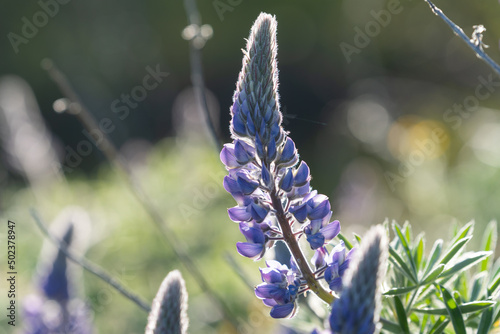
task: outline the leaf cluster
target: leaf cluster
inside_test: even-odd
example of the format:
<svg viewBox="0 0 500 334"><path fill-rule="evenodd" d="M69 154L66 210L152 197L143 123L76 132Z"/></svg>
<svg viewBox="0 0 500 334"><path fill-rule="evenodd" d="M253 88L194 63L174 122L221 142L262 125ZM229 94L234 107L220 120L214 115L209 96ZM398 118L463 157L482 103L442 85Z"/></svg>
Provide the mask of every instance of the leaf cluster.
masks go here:
<svg viewBox="0 0 500 334"><path fill-rule="evenodd" d="M436 240L427 256L425 249L426 242L424 234L420 234L413 238L410 224L406 223L402 227L393 221L391 228L394 235L389 247L389 264L386 279L383 306L381 317L383 331L391 333L417 333L428 334L451 333L464 334L468 331L480 334L488 333L500 318L500 308L498 301L500 281L500 260L493 264L492 255L495 251L497 240L497 228L495 221L489 223L483 235L480 251L467 251L466 247L473 236L474 222L470 222L460 229L456 228L449 243L445 243L442 239ZM389 233L389 223L385 222L388 235Z"/></svg>

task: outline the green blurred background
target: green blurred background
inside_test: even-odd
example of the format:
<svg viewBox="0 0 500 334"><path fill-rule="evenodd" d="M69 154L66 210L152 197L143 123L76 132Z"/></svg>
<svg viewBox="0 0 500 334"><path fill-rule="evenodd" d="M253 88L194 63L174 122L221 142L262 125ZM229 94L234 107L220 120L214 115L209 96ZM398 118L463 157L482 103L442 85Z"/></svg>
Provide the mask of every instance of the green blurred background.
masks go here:
<svg viewBox="0 0 500 334"><path fill-rule="evenodd" d="M476 219L478 231L500 215L500 80L429 8L423 0L380 1L376 0L316 1L209 0L197 2L203 23L213 27L213 36L202 50L209 105L221 135L229 142L229 108L241 62L242 52L251 24L262 10L276 15L278 22L280 92L285 124L313 175L312 186L331 198L335 219L340 219L344 234L361 233L370 225L389 219L411 222L416 232L426 231L429 239L445 238L452 224ZM92 226L87 257L122 279L129 288L151 301L164 276L172 269L182 269L190 296L191 333L278 332L277 322L267 318L267 308L259 302L227 261L226 254L233 254L251 284L259 284L258 264L235 254L235 243L241 239L237 226L228 220L225 209L235 204L221 186L223 170L190 86L189 48L181 33L188 23L182 1L72 1L59 5L57 12L30 37L13 47L12 33L23 36L23 18L31 22L44 7L36 0L5 4L0 14L0 75L17 75L27 81L33 91L48 132L44 134L60 163L67 166L66 156L69 149L76 150L86 138L81 124L71 115L54 113L52 103L62 95L39 64L47 56L58 65L97 120L110 119L115 129L109 134L170 226L178 234L208 280L244 324L237 330L214 313L209 301L162 240L154 226L122 180L95 146L75 167L63 169L63 177L37 182L23 173L8 138L17 132L3 130L0 170L0 214L2 221L15 220L18 230L19 298L36 291L36 271L43 239L28 212L34 206L49 223L68 205L78 205L90 214ZM86 272L82 277L86 299L92 307L94 322L100 333L141 333L148 315ZM487 28L483 39L492 58L500 62L500 3L495 0L477 2L442 0L435 3L470 36L473 25L482 24ZM112 104L141 85L150 67L170 74L130 110L123 121ZM1 228L0 235L3 246L7 229ZM11 331L2 317L0 329ZM26 139L24 148L37 147Z"/></svg>

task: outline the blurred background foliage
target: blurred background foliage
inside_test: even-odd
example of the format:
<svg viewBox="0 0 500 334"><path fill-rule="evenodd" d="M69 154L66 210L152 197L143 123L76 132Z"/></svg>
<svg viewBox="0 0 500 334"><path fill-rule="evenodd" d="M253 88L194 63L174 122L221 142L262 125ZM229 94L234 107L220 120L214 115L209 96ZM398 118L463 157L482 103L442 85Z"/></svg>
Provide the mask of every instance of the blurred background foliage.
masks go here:
<svg viewBox="0 0 500 334"><path fill-rule="evenodd" d="M262 10L278 16L280 87L285 126L296 143L302 158L311 166L314 187L331 198L335 218L340 220L345 234L362 233L369 225L382 222L386 218L411 222L416 232L426 231L430 240L445 238L454 221L463 224L474 218L480 231L492 219L500 218L500 84L500 80L431 12L425 1L365 0L307 2L291 0L283 1L213 0L198 2L203 23L210 24L214 34L202 51L209 105L223 137L229 142L229 106L241 63L242 51L252 22ZM169 224L177 232L207 278L239 318L246 320L249 333L254 327L276 333L275 323L266 316L267 311L227 262L225 253L233 254L252 284L259 283L258 265L236 255L234 243L241 239L236 225L228 220L225 209L235 204L221 187L224 171L205 128L202 115L190 88L189 45L180 35L187 23L182 1L72 1L59 5L58 12L15 52L8 33L23 34L24 16L29 22L43 7L36 1L9 3L0 13L1 49L0 75L15 74L28 82L36 98L51 148L64 166L68 148L75 150L85 138L82 125L71 115L54 113L52 103L62 95L40 66L41 59L49 56L60 68L98 121L109 117L115 129L109 134ZM209 302L166 245L124 183L96 147L77 164L52 181L29 187L34 181L21 172L7 137L20 129L5 131L6 119L0 119L4 126L0 179L0 216L17 222L20 296L35 291L36 262L44 239L36 229L27 209L34 206L49 223L68 205L79 205L91 215L92 229L87 257L124 281L133 290L151 301L167 271L180 268L187 282L192 333L232 332L231 326L215 314ZM101 333L140 333L145 328L146 314L96 279L84 273L85 294L94 311L95 324ZM485 24L484 41L492 58L500 61L500 4L495 0L477 2L444 0L435 3L470 36L474 24ZM112 103L142 85L149 66L170 74L121 120ZM24 135L21 147L37 147L37 142ZM346 59L341 43L358 49ZM398 8L380 24L381 11ZM1 240L5 240L5 229L0 230ZM3 106L10 94L3 94ZM488 90L483 83L493 81ZM7 328L3 318L0 328Z"/></svg>

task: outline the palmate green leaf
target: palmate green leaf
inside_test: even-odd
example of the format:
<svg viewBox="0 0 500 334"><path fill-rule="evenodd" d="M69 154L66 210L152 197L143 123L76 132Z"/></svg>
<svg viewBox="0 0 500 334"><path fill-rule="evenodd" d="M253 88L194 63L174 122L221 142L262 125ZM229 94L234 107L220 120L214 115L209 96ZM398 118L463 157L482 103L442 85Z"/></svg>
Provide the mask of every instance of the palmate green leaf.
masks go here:
<svg viewBox="0 0 500 334"><path fill-rule="evenodd" d="M427 275L433 268L435 264L438 260L440 257L442 249L443 241L442 239L438 239L434 244L430 254L429 259L427 262L426 267L424 271L424 275Z"/></svg>
<svg viewBox="0 0 500 334"><path fill-rule="evenodd" d="M431 284L434 280L438 278L439 276L443 271L445 267L445 265L444 264L440 264L437 266L429 273L423 278L421 283L419 284L424 285Z"/></svg>
<svg viewBox="0 0 500 334"><path fill-rule="evenodd" d="M395 267L399 270L409 279L414 283L416 284L417 283L417 279L413 274L413 273L408 267L404 261L394 249L393 247L389 246L389 251L390 255L389 260L393 263Z"/></svg>
<svg viewBox="0 0 500 334"><path fill-rule="evenodd" d="M444 287L438 284L438 289L440 290L446 309L450 317L456 334L466 334L466 330L462 313L456 302L452 297L448 290Z"/></svg>
<svg viewBox="0 0 500 334"><path fill-rule="evenodd" d="M485 251L495 251L497 242L497 221L491 221L487 226L484 233L482 243L481 249ZM485 271L489 269L493 259L487 258L482 261L480 267L480 271Z"/></svg>
<svg viewBox="0 0 500 334"><path fill-rule="evenodd" d="M473 302L465 303L458 305L458 307L462 314L477 312L483 310L492 306L496 304L495 302L491 301L475 301ZM413 311L419 313L435 315L448 315L447 308L414 308Z"/></svg>
<svg viewBox="0 0 500 334"><path fill-rule="evenodd" d="M482 252L470 252L463 255L456 263L446 270L440 275L440 279L448 277L453 275L477 263L492 254L492 252L480 251Z"/></svg>
<svg viewBox="0 0 500 334"><path fill-rule="evenodd" d="M406 287L392 288L389 290L383 293L383 295L388 296L393 296L397 295L406 294L416 289L419 286L408 286L410 287Z"/></svg>
<svg viewBox="0 0 500 334"><path fill-rule="evenodd" d="M467 236L455 242L443 256L442 260L439 262L442 264L447 264L450 260L454 258L454 256L458 254L470 240L472 238L471 236Z"/></svg>
<svg viewBox="0 0 500 334"><path fill-rule="evenodd" d="M407 316L405 309L402 303L400 298L398 296L394 296L394 301L398 322L402 331L401 333L410 334Z"/></svg>
<svg viewBox="0 0 500 334"><path fill-rule="evenodd" d="M403 233L398 225L394 221L393 225L393 229L399 239L400 242L406 255L407 259L410 264L411 269L413 274L413 277L417 278L417 272L415 263L411 253L410 244L409 246L409 241ZM409 228L408 226L407 226L406 227L407 232Z"/></svg>
<svg viewBox="0 0 500 334"><path fill-rule="evenodd" d="M450 321L445 316L441 316L436 322L429 332L427 333L430 334L439 334L443 332L444 330L448 325Z"/></svg>

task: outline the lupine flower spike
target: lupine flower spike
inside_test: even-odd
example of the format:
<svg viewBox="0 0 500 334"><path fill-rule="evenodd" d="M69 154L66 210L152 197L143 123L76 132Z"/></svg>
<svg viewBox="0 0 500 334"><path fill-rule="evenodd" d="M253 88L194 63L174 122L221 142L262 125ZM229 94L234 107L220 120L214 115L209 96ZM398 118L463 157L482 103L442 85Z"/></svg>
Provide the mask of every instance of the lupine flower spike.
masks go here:
<svg viewBox="0 0 500 334"><path fill-rule="evenodd" d="M361 246L354 255L349 267L344 277L343 288L340 298L333 303L330 319L331 330L333 334L369 334L378 332L379 328L379 316L381 305L381 291L380 287L385 273L387 260L388 246L386 231L381 225L372 228L363 239Z"/></svg>
<svg viewBox="0 0 500 334"><path fill-rule="evenodd" d="M89 334L93 332L90 313L83 301L75 297L75 283L68 274L68 265L67 260L63 252L59 249L48 271L41 280L41 294L36 294L28 295L24 301L24 326L23 333L28 334L74 333L77 334ZM66 245L70 245L74 244L73 240L76 236L74 232L75 229L73 223L67 223L65 232L63 237L63 241Z"/></svg>
<svg viewBox="0 0 500 334"><path fill-rule="evenodd" d="M256 288L256 294L267 305L272 307L271 316L278 318L291 317L295 311L295 302L298 295L308 290L315 292L322 299L330 305L334 298L318 281L330 264L324 262L316 272L312 271L298 243L299 238L304 237L314 251L320 249L323 255L327 254L324 246L339 233L341 224L337 221L329 222L332 214L328 198L312 190L310 186L311 177L308 165L303 161L299 163L299 156L294 143L281 126L282 119L278 90L277 50L276 33L277 23L275 17L262 12L255 22L251 30L244 53L243 62L233 99L230 128L233 142L225 145L220 154L221 161L225 164L229 175L224 178L224 187L234 198L238 205L228 210L229 218L237 223L246 241L236 243L237 250L242 255L256 260L262 258L268 249L272 247L276 240L284 240L293 256L291 268L274 261L267 261L267 268L261 269L263 283Z"/></svg>
<svg viewBox="0 0 500 334"><path fill-rule="evenodd" d="M151 312L148 318L148 322L145 333L148 334L183 334L187 333L188 324L187 309L187 300L188 298L184 280L178 270L174 270L168 274L162 283L153 302Z"/></svg>

